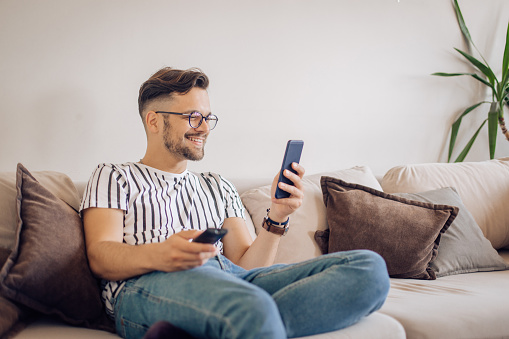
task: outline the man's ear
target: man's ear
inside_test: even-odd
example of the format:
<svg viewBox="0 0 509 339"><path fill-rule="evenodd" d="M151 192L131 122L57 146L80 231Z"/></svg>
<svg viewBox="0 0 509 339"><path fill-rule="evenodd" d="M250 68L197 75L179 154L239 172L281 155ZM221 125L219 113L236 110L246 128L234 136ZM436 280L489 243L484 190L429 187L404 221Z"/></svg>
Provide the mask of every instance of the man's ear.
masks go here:
<svg viewBox="0 0 509 339"><path fill-rule="evenodd" d="M159 132L160 126L160 121L157 114L153 111L148 111L145 115L144 120L147 131L155 134Z"/></svg>

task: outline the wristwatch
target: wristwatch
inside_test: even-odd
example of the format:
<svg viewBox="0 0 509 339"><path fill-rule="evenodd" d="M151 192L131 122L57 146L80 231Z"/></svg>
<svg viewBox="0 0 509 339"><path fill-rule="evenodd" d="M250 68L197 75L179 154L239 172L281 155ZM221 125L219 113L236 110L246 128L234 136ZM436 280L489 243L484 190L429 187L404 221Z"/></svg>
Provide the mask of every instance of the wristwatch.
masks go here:
<svg viewBox="0 0 509 339"><path fill-rule="evenodd" d="M289 224L289 217L285 222L281 223L276 222L269 218L268 213L269 215L270 209L267 209L267 214L264 218L262 223L262 227L269 232L280 235L284 236L288 232Z"/></svg>

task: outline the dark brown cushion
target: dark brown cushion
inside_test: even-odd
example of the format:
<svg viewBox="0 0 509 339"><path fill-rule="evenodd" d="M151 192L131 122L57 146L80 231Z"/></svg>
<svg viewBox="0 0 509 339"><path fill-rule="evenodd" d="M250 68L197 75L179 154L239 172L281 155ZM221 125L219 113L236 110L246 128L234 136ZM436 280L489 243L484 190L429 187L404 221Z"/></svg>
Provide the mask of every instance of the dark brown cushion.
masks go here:
<svg viewBox="0 0 509 339"><path fill-rule="evenodd" d="M21 305L17 305L17 304L4 297L0 296L0 338L10 338L12 337L25 327L26 324L22 321L28 318L32 313L32 312Z"/></svg>
<svg viewBox="0 0 509 339"><path fill-rule="evenodd" d="M92 328L114 331L113 324L106 315L100 297L100 291L97 280L93 277L89 268L85 252L83 228L81 219L76 211L45 188L22 165L18 164L16 183L17 187L17 200L18 222L16 233L16 242L12 252L0 272L1 292L4 296L29 308L48 315L54 315L71 324Z"/></svg>
<svg viewBox="0 0 509 339"><path fill-rule="evenodd" d="M11 250L6 248L1 248L0 246L0 268L3 267L3 266L7 260L7 259L12 251Z"/></svg>
<svg viewBox="0 0 509 339"><path fill-rule="evenodd" d="M11 330L18 322L23 315L23 311L20 307L4 297L0 296L0 338L6 337L8 332L11 332ZM0 267L4 265L12 250L1 248L0 246Z"/></svg>
<svg viewBox="0 0 509 339"><path fill-rule="evenodd" d="M321 183L329 227L329 231L317 231L314 236L324 253L360 249L367 249L377 252L385 259L390 276L396 278L436 279L435 273L430 266L431 261L436 257L441 236L452 223L458 212L458 208L454 206L440 205L412 200L385 193L365 186L345 182L339 179L327 177L321 177ZM328 241L323 240L328 237Z"/></svg>

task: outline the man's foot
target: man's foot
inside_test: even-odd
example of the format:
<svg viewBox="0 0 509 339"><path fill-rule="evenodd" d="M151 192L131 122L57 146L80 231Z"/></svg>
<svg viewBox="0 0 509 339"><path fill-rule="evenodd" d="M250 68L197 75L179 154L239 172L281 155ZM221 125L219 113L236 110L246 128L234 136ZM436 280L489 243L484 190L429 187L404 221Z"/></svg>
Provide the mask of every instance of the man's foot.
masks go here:
<svg viewBox="0 0 509 339"><path fill-rule="evenodd" d="M146 333L143 339L195 339L193 337L183 330L166 321L158 321L152 325Z"/></svg>

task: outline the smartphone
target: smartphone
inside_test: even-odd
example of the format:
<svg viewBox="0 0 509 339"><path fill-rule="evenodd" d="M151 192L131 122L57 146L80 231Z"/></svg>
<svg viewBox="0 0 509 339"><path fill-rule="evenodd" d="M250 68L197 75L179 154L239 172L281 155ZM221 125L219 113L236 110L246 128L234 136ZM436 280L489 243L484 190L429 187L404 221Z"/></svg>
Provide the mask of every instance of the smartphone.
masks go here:
<svg viewBox="0 0 509 339"><path fill-rule="evenodd" d="M216 243L219 240L226 235L226 234L228 230L226 229L222 229L208 228L206 230L193 240L193 242L212 244Z"/></svg>
<svg viewBox="0 0 509 339"><path fill-rule="evenodd" d="M293 185L293 182L291 181L282 174L286 168L296 174L296 171L291 168L291 164L294 162L299 163L304 143L302 140L289 140L287 144L280 173L279 175L278 184L276 188L275 196L277 199L286 198L290 197L290 193L279 189L279 182L283 182L290 185Z"/></svg>

